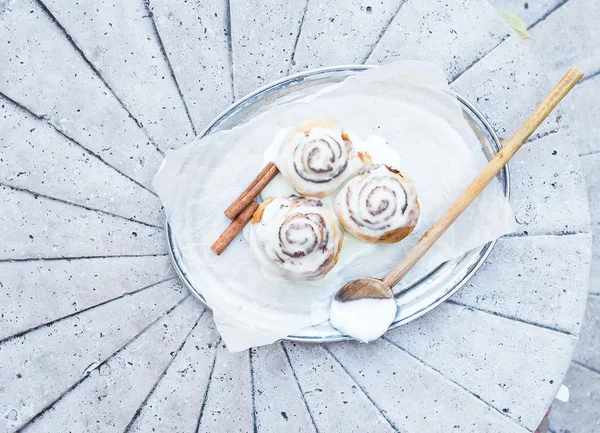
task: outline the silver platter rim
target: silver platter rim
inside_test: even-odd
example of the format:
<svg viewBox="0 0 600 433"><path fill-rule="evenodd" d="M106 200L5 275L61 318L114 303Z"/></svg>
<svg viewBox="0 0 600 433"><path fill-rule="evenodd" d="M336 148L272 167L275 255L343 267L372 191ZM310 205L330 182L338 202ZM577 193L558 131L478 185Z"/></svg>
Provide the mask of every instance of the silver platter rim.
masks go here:
<svg viewBox="0 0 600 433"><path fill-rule="evenodd" d="M406 291L396 296L399 309L399 314L390 326L388 331L420 317L442 303L463 287L481 266L489 255L497 241L491 241L480 248L472 250L460 257L441 265L427 276L411 285ZM339 65L308 70L279 79L261 87L232 104L212 120L197 136L202 137L217 131L220 125L257 102L284 89L303 83L309 83L314 80L335 77L345 77L380 66L376 65ZM487 136L487 143L482 143L482 150L489 159L503 146L491 125L482 113L464 97L456 92L456 97L462 105L468 121L474 130L473 120ZM191 283L186 275L177 245L167 219L165 217L165 230L170 257L177 275L186 288L206 307L210 308L203 296ZM349 336L340 334L330 335L314 326L305 329L295 335L287 336L284 340L306 343L328 343L355 340ZM428 287L434 287L441 271L446 271L445 278L449 283L438 287L432 298L421 304L417 303L404 315L400 314L406 307L401 300L419 288L425 288L425 294ZM510 193L510 178L508 166L505 166L499 177L503 187L505 196L508 201Z"/></svg>

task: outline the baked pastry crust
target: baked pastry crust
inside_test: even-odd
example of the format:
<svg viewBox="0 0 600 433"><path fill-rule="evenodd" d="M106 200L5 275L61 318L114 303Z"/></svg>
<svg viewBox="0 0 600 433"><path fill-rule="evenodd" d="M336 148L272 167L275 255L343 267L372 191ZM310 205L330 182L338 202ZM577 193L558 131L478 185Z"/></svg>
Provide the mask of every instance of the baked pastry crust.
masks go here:
<svg viewBox="0 0 600 433"><path fill-rule="evenodd" d="M394 168L384 165L372 165L363 173L353 178L345 184L336 197L335 204L335 212L343 228L353 236L370 243L396 243L408 236L416 227L420 213L420 207L415 187L411 181Z"/></svg>

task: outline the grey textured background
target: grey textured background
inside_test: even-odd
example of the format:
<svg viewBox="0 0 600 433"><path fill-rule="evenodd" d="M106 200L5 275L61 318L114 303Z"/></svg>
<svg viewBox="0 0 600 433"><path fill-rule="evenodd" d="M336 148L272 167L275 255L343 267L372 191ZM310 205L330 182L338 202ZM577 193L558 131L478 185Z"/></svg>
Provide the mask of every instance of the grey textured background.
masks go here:
<svg viewBox="0 0 600 433"><path fill-rule="evenodd" d="M579 333L582 337L566 379L574 399L567 405L555 407L552 420L555 431L598 432L599 359L598 354L598 247L592 255L591 236L598 229L598 104L598 5L591 0L546 1L523 3L495 2L494 6L518 12L531 27L532 40L523 41L513 34L491 5L482 0L277 1L211 0L134 0L128 1L0 0L0 431L34 431L297 432L528 432L536 428L567 372ZM502 239L478 275L460 293L428 315L394 331L376 343L315 346L283 343L231 355L221 344L209 314L177 282L166 254L161 207L149 183L167 150L187 143L217 113L248 91L286 74L314 67L344 63L381 63L396 58L414 58L441 63L453 87L485 113L501 136L509 136L552 85L573 62L588 75L511 162L513 206L519 227L515 234Z"/></svg>

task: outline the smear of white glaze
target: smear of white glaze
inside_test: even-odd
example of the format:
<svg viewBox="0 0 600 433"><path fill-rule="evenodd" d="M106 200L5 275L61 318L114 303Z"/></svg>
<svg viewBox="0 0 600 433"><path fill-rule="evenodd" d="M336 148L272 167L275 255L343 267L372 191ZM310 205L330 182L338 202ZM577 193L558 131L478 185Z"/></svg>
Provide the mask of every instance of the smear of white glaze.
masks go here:
<svg viewBox="0 0 600 433"><path fill-rule="evenodd" d="M299 195L293 187L291 183L284 178L282 174L279 173L272 181L267 184L260 194L261 199L264 200L269 197L288 197L291 195Z"/></svg>
<svg viewBox="0 0 600 433"><path fill-rule="evenodd" d="M278 131L275 135L271 144L267 148L264 153L263 160L263 167L270 162L274 163L278 154L284 139L294 128L290 127Z"/></svg>
<svg viewBox="0 0 600 433"><path fill-rule="evenodd" d="M367 152L371 156L373 164L384 164L400 170L401 159L399 154L395 149L391 148L385 139L379 136L371 136L366 140L361 139L353 133L347 132L357 151Z"/></svg>
<svg viewBox="0 0 600 433"><path fill-rule="evenodd" d="M344 334L352 337L361 342L370 342L380 337L386 332L396 316L397 308L395 299L379 299L367 298L343 302L335 299L331 302L330 313L330 324Z"/></svg>
<svg viewBox="0 0 600 433"><path fill-rule="evenodd" d="M367 255L376 248L375 244L366 243L342 230L343 234L343 245L339 254L337 263L331 271L322 279L308 282L308 284L318 287L325 286L331 283L337 279L339 273L346 267L355 260L359 258Z"/></svg>

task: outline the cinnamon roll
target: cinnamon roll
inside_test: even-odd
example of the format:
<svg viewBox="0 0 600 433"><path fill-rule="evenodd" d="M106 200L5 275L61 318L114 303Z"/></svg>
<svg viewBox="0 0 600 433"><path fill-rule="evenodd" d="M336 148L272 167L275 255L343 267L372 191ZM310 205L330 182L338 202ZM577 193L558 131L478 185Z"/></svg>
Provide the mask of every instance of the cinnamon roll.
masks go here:
<svg viewBox="0 0 600 433"><path fill-rule="evenodd" d="M327 119L312 119L297 126L285 137L275 162L282 175L292 183L296 191L304 195L322 198L333 193L348 179L357 173L365 166L371 163L369 155L355 150L349 137L334 121Z"/></svg>
<svg viewBox="0 0 600 433"><path fill-rule="evenodd" d="M334 206L336 214L344 229L354 236L367 242L376 243L393 243L398 242L410 234L416 226L420 212L419 204L415 188L412 182L398 171L385 165L372 165L364 173L353 178L340 190L336 197Z"/></svg>
<svg viewBox="0 0 600 433"><path fill-rule="evenodd" d="M269 198L262 203L253 215L252 223L249 227L248 242L261 267L285 279L296 281L321 279L334 267L337 262L343 239L342 232L332 211L325 207L320 200L293 196L287 198Z"/></svg>

